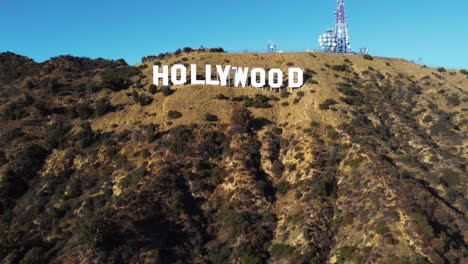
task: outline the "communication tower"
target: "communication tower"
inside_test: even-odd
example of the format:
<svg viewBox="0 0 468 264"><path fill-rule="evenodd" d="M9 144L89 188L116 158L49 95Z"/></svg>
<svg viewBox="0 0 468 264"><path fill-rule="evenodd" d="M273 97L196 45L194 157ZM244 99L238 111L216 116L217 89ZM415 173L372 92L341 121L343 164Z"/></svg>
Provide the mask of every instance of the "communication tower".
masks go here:
<svg viewBox="0 0 468 264"><path fill-rule="evenodd" d="M267 52L271 53L275 53L277 49L275 44L274 44L270 42L267 47Z"/></svg>
<svg viewBox="0 0 468 264"><path fill-rule="evenodd" d="M341 53L351 53L351 48L349 40L348 27L346 21L346 17L344 5L344 0L337 0L337 11L335 11L336 21L334 29L330 29L324 34L319 37L319 42L321 47L324 52Z"/></svg>

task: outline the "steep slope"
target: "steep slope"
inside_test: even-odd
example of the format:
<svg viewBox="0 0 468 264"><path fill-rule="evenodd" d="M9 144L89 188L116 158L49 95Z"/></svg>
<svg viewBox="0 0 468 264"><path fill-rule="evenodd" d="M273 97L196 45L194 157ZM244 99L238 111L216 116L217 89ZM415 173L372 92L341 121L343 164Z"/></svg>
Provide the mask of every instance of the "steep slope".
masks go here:
<svg viewBox="0 0 468 264"><path fill-rule="evenodd" d="M467 252L467 203L466 150L468 80L467 71L431 68L398 59L314 53L257 54L192 51L146 58L142 65L130 66L123 62L61 56L40 64L12 53L0 53L0 134L2 138L0 150L0 263L379 263L465 263ZM300 90L272 92L267 89L191 85L152 88L152 64L172 65L177 63L276 68L300 67L305 70L306 84Z"/></svg>

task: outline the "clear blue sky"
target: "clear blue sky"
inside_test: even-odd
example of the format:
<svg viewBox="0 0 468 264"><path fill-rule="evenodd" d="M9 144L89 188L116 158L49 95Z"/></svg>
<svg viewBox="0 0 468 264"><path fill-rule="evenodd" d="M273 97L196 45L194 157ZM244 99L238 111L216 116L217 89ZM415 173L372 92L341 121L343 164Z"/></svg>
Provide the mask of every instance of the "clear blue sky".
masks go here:
<svg viewBox="0 0 468 264"><path fill-rule="evenodd" d="M228 51L265 51L268 41L273 41L281 51L301 51L318 48L317 37L334 23L333 12L336 6L336 0L245 1L199 0L164 0L17 0L13 3L0 3L0 52L10 51L42 61L54 56L68 54L93 58L100 57L111 59L124 58L129 64L137 64L143 56L172 51L188 46L197 48L202 45L206 47L222 47ZM432 66L443 66L449 68L468 68L468 0L387 0L346 0L352 47L355 52L365 43L373 55L404 58Z"/></svg>

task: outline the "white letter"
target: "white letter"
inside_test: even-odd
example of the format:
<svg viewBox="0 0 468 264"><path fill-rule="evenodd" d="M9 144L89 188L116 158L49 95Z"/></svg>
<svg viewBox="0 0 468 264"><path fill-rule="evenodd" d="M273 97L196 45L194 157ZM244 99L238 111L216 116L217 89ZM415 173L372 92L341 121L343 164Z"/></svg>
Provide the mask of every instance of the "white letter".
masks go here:
<svg viewBox="0 0 468 264"><path fill-rule="evenodd" d="M238 87L240 83L244 88L246 85L247 80L248 76L248 67L243 68L239 67L237 69L236 67L235 75L234 86L237 87Z"/></svg>
<svg viewBox="0 0 468 264"><path fill-rule="evenodd" d="M205 84L205 81L201 80L197 80L197 69L196 71L197 65L195 64L191 64L191 84L203 84L201 85Z"/></svg>
<svg viewBox="0 0 468 264"><path fill-rule="evenodd" d="M155 65L153 67L153 84L158 85L159 85L159 79L162 78L163 80L163 85L169 85L168 68L169 67L165 65L161 68L163 68L163 72L161 74L159 71L159 66Z"/></svg>
<svg viewBox="0 0 468 264"><path fill-rule="evenodd" d="M224 68L224 72L221 65L216 65L217 71L217 73L219 77L220 81L220 85L223 86L227 86L227 79L229 74L230 68L232 66L228 65Z"/></svg>
<svg viewBox="0 0 468 264"><path fill-rule="evenodd" d="M269 72L269 86L272 88L279 88L282 86L283 80L283 72L279 69L271 69ZM274 73L275 74L277 75L276 82L275 81Z"/></svg>
<svg viewBox="0 0 468 264"><path fill-rule="evenodd" d="M265 75L265 70L260 68L253 68L251 72L251 75L252 85L257 88L261 88L264 86L265 86L266 79ZM260 74L260 77L258 81L257 80L257 74Z"/></svg>
<svg viewBox="0 0 468 264"><path fill-rule="evenodd" d="M292 88L298 88L302 86L303 84L303 73L302 69L298 68L290 68L289 71L288 75L289 79L289 87ZM295 80L295 78L294 74L297 74L297 80Z"/></svg>
<svg viewBox="0 0 468 264"><path fill-rule="evenodd" d="M180 64L175 64L177 65L173 65L171 69L171 80L174 85L182 85L186 83L187 75L186 68L185 66ZM180 80L178 80L177 75L177 71L180 70Z"/></svg>
<svg viewBox="0 0 468 264"><path fill-rule="evenodd" d="M220 83L220 82L215 80L211 80L211 65L206 65L206 84L209 85L219 85Z"/></svg>

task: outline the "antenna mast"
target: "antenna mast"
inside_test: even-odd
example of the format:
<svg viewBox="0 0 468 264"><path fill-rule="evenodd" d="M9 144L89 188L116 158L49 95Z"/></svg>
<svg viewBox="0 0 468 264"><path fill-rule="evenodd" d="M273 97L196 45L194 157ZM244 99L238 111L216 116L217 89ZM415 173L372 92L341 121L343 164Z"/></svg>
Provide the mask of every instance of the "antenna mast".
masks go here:
<svg viewBox="0 0 468 264"><path fill-rule="evenodd" d="M319 42L324 52L341 53L351 53L351 47L349 41L348 26L346 22L346 17L344 5L344 0L337 0L337 11L335 11L336 21L334 29L330 29L324 34L319 37Z"/></svg>

